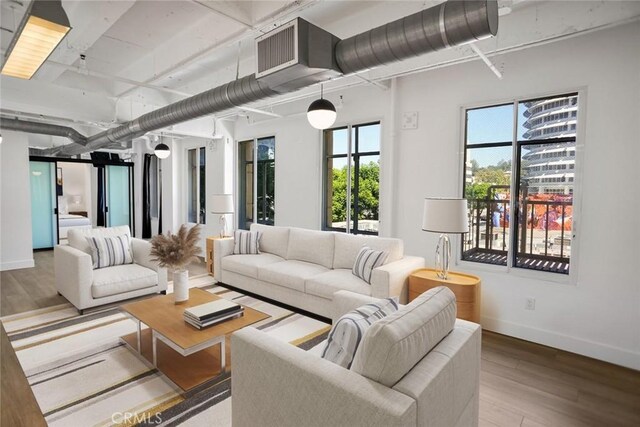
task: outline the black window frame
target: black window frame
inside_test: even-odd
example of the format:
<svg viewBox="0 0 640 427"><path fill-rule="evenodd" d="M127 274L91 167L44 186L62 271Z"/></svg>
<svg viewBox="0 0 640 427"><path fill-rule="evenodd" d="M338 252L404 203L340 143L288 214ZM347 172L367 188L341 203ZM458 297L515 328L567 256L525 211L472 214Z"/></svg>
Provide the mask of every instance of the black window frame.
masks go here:
<svg viewBox="0 0 640 427"><path fill-rule="evenodd" d="M359 152L360 137L358 129L363 127L377 125L381 127L381 120L369 122L347 125L326 129L323 132L323 137L322 141L323 149L323 180L322 229L326 231L346 232L344 233L378 236L380 231L376 232L363 230L359 230L358 225L359 201L359 184L360 161L362 157L371 156L376 156L380 157L381 153L382 136L380 133L380 146L378 151L373 151ZM352 181L351 191L347 191L347 201L350 205L345 209L348 213L345 228L330 226L327 220L328 207L330 203L327 196L328 186L328 160L337 158L342 158L347 159L348 170L347 183L348 187ZM354 135L352 143L347 143L347 152L344 154L338 154L328 153L326 133L345 129L347 130L349 141L351 140L351 135ZM353 195L353 204L350 203L350 195ZM379 221L379 204L378 206L378 222ZM348 167L352 162L352 168ZM380 199L378 194L378 204ZM352 227L348 226L352 223Z"/></svg>
<svg viewBox="0 0 640 427"><path fill-rule="evenodd" d="M276 157L275 153L276 139L275 135L260 137L242 140L238 141L237 145L238 161L237 159L238 171L238 207L237 224L238 228L248 230L251 224L255 223L267 225L275 225L276 163ZM259 183L259 175L262 171L266 177L270 168L273 172L273 210L267 202L267 198L263 196L261 202L258 200L262 194L267 194L268 181L263 179L262 182L262 193L258 187ZM246 169L248 165L252 165L252 215L249 221L246 214ZM274 150L274 158L260 160L258 150L259 142L263 140L273 140ZM251 160L247 160L241 152L243 144L250 144L252 156ZM273 212L272 218L267 216L267 212Z"/></svg>
<svg viewBox="0 0 640 427"><path fill-rule="evenodd" d="M575 135L568 137L526 139L517 139L519 114L514 114L513 123L514 137L512 141L501 141L482 143L468 143L468 111L512 105L516 113L520 104L558 98L575 97L578 107L580 94L576 92L571 92L540 97L516 99L512 102L468 108L464 109L464 151L462 179L462 194L466 196L467 184L467 164L469 151L474 149L511 147L512 151L511 167L510 171L512 176L508 188L512 195L507 202L512 213L509 228L509 240L506 251L507 255L505 262L483 261L476 259L465 258L465 244L460 245L460 261L474 262L484 264L496 264L520 269L541 271L569 275L571 268L571 257L564 258L560 255L559 259L567 264L567 269L543 269L524 266L524 263L519 262L519 256L537 258L532 254L521 253L519 248L520 230L520 221L522 217L520 200L522 163L522 150L524 146L543 145L553 145L565 143L573 143L573 149L567 151L568 155L575 158L578 137L576 125L567 125L568 130L575 130ZM559 106L571 104L570 100L554 101L553 106L560 102ZM579 118L579 110L568 115L568 119ZM536 110L545 111L553 107L545 105L536 108ZM500 253L505 251L484 248L489 253ZM576 171L575 163L562 169ZM564 240L564 229L561 229L561 240ZM567 181L575 185L575 174L573 179ZM574 197L574 187L569 192ZM486 221L489 221L488 211ZM539 185L545 184L540 180ZM468 232L462 237L465 239ZM571 206L575 206L574 201ZM511 262L506 261L508 258ZM540 136L544 136L542 132Z"/></svg>
<svg viewBox="0 0 640 427"><path fill-rule="evenodd" d="M186 215L187 223L194 224L206 225L206 219L207 215L206 206L206 146L196 146L187 148L186 149L187 185L189 191L189 181L194 177L194 182L190 184L197 186L190 189L196 193L191 195L187 190L187 207ZM195 194L195 208L194 212L197 218L196 222L192 221L193 218L189 208ZM190 154L192 151L195 155L195 162L192 166L190 163Z"/></svg>

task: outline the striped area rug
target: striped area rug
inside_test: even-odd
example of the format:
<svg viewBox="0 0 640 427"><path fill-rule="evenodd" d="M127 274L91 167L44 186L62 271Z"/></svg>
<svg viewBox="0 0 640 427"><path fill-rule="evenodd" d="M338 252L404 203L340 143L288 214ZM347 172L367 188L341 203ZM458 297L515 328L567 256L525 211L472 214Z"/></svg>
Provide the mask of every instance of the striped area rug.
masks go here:
<svg viewBox="0 0 640 427"><path fill-rule="evenodd" d="M135 323L114 307L99 310L80 316L75 308L69 304L8 316L1 319L46 420L50 426L95 426L119 424L132 425L230 426L231 422L231 403L230 374L226 374L212 387L186 399L154 369L150 369L119 341L119 337L135 331ZM253 326L274 337L308 350L325 338L329 330L328 324L222 287L214 285L212 276L205 275L190 278L190 287L199 287L220 296L251 307L271 316Z"/></svg>

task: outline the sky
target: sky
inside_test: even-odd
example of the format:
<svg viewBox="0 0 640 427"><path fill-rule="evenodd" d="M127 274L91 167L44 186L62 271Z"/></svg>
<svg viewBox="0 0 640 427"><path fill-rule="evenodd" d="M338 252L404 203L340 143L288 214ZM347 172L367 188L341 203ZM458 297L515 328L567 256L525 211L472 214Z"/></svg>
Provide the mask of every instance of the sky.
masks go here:
<svg viewBox="0 0 640 427"><path fill-rule="evenodd" d="M501 106L470 110L468 111L467 132L467 139L469 144L479 143L508 142L512 141L513 135L513 103ZM501 147L499 148L488 148L473 150L468 160L475 159L481 168L490 165L495 165L501 160L510 161L512 154L512 147ZM527 129L522 126L525 120L523 114L526 108L523 105L519 105L518 122L518 139L522 139L524 133Z"/></svg>
<svg viewBox="0 0 640 427"><path fill-rule="evenodd" d="M380 151L380 124L371 125L358 127L359 135L358 134L359 148L359 152ZM333 154L346 154L348 142L348 129L340 129L333 131L333 139L334 145ZM346 158L334 159L333 168L341 168L347 164ZM380 156L368 156L361 159L362 164L372 161L378 162ZM355 146L355 134L356 128L351 128L354 133L353 142Z"/></svg>

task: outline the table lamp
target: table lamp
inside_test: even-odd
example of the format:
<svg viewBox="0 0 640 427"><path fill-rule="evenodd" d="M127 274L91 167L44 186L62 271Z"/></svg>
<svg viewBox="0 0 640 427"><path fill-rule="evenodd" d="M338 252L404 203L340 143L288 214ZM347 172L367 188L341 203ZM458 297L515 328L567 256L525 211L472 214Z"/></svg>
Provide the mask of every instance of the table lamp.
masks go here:
<svg viewBox="0 0 640 427"><path fill-rule="evenodd" d="M234 214L234 207L233 198L231 194L213 194L211 201L212 209L212 213L220 215L220 222L221 226L220 237L226 237L226 214Z"/></svg>
<svg viewBox="0 0 640 427"><path fill-rule="evenodd" d="M436 269L438 277L447 281L451 254L451 248L448 233L468 233L467 203L467 199L453 198L425 198L424 203L423 222L422 229L425 231L441 233L436 250Z"/></svg>

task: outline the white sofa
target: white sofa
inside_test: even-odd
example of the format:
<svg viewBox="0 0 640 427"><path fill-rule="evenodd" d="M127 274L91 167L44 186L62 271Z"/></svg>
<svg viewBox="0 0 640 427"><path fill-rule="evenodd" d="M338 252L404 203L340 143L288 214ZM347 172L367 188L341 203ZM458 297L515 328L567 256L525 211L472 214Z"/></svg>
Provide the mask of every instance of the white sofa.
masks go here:
<svg viewBox="0 0 640 427"><path fill-rule="evenodd" d="M303 229L252 224L250 230L261 232L260 255L233 255L233 239L219 239L214 242L214 277L219 282L326 317L330 317L333 294L341 289L378 298L398 296L403 303L407 300L408 277L414 270L424 267L424 258L404 256L402 240ZM387 264L374 269L370 285L351 273L358 252L364 244L374 249L388 251L390 255Z"/></svg>
<svg viewBox="0 0 640 427"><path fill-rule="evenodd" d="M151 246L150 242L135 238L131 238L131 247L133 255L133 263L97 269L93 269L91 250L86 237L105 237L126 234L130 235L129 226L120 226L109 228L81 229L69 230L68 237L69 245L59 245L54 248L55 281L58 292L73 304L82 314L84 309L120 301L153 293L166 292L167 280L159 280L157 263L150 261L150 254Z"/></svg>
<svg viewBox="0 0 640 427"><path fill-rule="evenodd" d="M395 313L373 324L365 333L355 355L352 367L347 369L320 357L324 343L305 351L253 328L245 328L232 335L232 423L234 427L259 425L267 427L306 426L404 426L473 427L478 425L481 327L477 324L456 318L455 296L443 286L429 295L424 294ZM345 313L369 302L374 298L341 290L334 297L334 322ZM374 326L380 322L384 324L373 333Z"/></svg>

